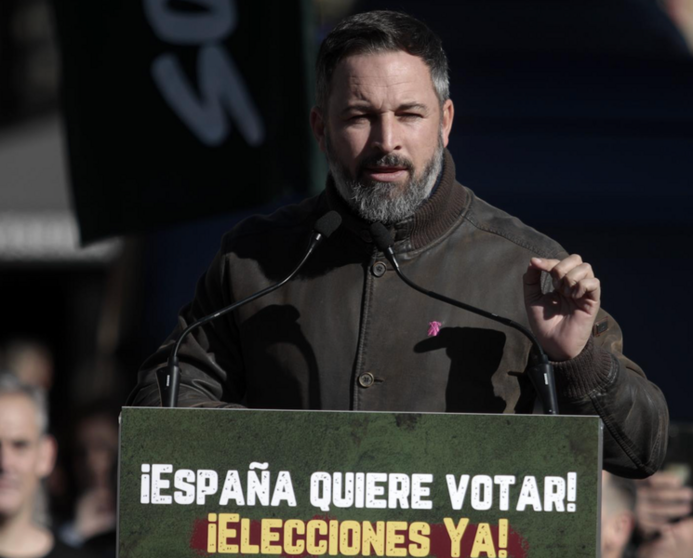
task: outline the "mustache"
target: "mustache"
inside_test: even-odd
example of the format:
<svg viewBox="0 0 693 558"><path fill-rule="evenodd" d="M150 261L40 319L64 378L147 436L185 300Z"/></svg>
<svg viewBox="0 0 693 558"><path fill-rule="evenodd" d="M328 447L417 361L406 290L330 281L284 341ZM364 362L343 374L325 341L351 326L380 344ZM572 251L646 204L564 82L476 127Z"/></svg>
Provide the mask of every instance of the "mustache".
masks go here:
<svg viewBox="0 0 693 558"><path fill-rule="evenodd" d="M413 174L414 166L411 160L405 157L394 154L382 155L375 154L366 158L360 163L358 170L359 177L362 175L367 167L380 166L402 167Z"/></svg>

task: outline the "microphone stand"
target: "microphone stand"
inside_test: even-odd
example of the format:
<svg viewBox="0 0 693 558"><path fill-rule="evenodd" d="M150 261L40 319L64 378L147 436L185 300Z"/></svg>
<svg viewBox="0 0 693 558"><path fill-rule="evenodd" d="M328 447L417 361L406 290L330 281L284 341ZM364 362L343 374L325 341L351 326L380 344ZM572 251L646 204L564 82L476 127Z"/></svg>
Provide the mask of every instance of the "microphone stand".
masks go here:
<svg viewBox="0 0 693 558"><path fill-rule="evenodd" d="M324 239L329 237L341 224L341 216L335 211L330 211L324 215L315 223L314 230L307 249L302 259L289 275L279 282L196 321L187 327L179 336L169 357L167 366L156 371L160 394L162 407L176 407L179 393L180 377L180 371L178 353L183 341L191 331L228 313L239 307L251 302L272 292L281 287L294 277L307 261L319 243Z"/></svg>

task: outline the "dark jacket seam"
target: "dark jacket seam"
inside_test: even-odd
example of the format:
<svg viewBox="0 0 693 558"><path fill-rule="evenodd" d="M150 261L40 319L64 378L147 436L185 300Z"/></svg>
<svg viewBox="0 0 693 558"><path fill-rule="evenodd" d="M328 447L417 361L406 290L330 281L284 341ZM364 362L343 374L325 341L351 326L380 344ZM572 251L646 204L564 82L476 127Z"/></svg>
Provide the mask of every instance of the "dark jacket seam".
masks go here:
<svg viewBox="0 0 693 558"><path fill-rule="evenodd" d="M472 198L468 210L464 216L470 224L479 230L495 235L515 244L543 257L553 257L559 254L557 252L545 252L536 246L522 241L514 236L500 230L481 224L473 218L472 206L476 200Z"/></svg>
<svg viewBox="0 0 693 558"><path fill-rule="evenodd" d="M653 474L657 468L652 466L652 458L646 463L638 458L634 445L630 439L620 434L610 415L606 413L604 408L599 401L599 395L616 382L620 368L617 359L611 354L611 368L604 382L589 392L586 396L591 402L613 438L625 452L634 464L642 471L649 475ZM661 441L657 439L650 455L656 455Z"/></svg>
<svg viewBox="0 0 693 558"><path fill-rule="evenodd" d="M545 252L536 246L518 240L512 236L495 229L485 226L479 224L468 217L467 220L477 229L490 234L493 234L528 250L542 257L554 257L559 254L556 252Z"/></svg>
<svg viewBox="0 0 693 558"><path fill-rule="evenodd" d="M605 411L604 407L599 403L596 397L590 395L590 399L598 414L602 419L605 426L613 438L624 451L638 469L649 475L653 474L656 470L651 466L643 462L639 459L630 439L621 435L616 427L615 427L611 418Z"/></svg>

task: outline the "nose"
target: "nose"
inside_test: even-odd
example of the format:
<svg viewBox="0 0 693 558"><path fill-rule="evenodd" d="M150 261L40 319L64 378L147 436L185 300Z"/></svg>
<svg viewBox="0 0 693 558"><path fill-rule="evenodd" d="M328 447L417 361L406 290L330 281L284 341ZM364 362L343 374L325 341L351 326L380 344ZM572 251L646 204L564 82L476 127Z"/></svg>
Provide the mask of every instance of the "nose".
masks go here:
<svg viewBox="0 0 693 558"><path fill-rule="evenodd" d="M0 441L0 475L11 471L15 468L16 464L16 453L11 446L11 442Z"/></svg>
<svg viewBox="0 0 693 558"><path fill-rule="evenodd" d="M389 113L383 113L374 122L371 131L371 142L374 147L386 154L401 149L401 142L400 133L397 120L393 114Z"/></svg>

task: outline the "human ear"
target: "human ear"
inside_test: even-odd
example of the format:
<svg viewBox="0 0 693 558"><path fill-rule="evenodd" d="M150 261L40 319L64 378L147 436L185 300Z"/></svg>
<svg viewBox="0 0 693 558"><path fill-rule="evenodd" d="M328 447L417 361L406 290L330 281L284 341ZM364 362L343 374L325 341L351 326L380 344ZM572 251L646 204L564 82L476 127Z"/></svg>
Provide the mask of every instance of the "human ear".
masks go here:
<svg viewBox="0 0 693 558"><path fill-rule="evenodd" d="M57 443L54 437L49 435L43 435L39 442L39 451L37 467L37 472L40 478L46 478L53 470L57 455Z"/></svg>
<svg viewBox="0 0 693 558"><path fill-rule="evenodd" d="M615 533L614 536L617 540L618 548L624 548L630 539L635 526L635 519L632 513L628 512L622 512L617 516Z"/></svg>
<svg viewBox="0 0 693 558"><path fill-rule="evenodd" d="M453 103L451 99L447 99L444 103L442 109L442 118L441 125L443 144L446 148L447 147L454 117L454 107Z"/></svg>

